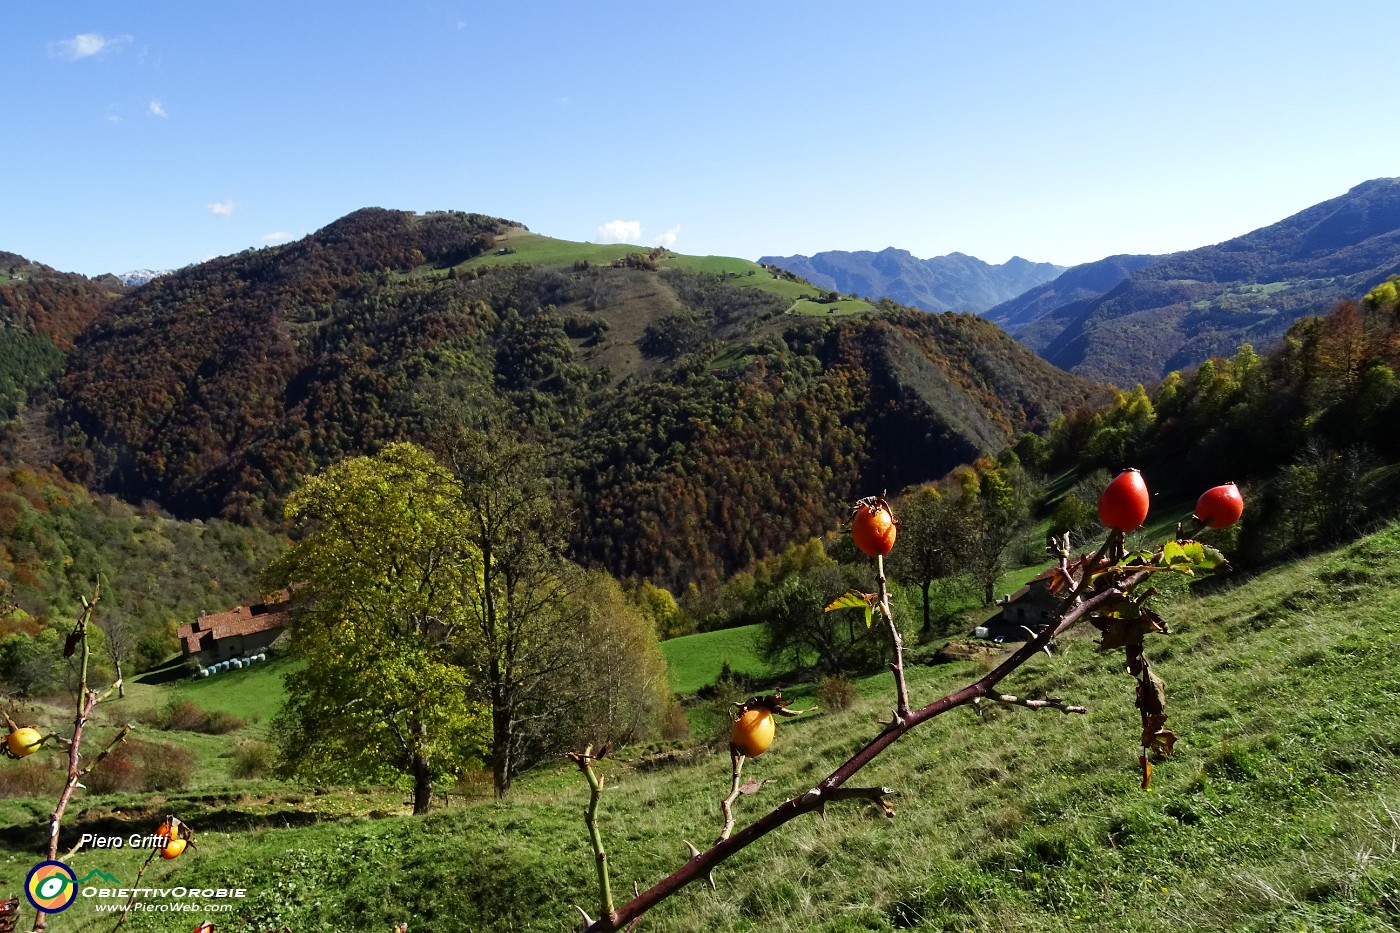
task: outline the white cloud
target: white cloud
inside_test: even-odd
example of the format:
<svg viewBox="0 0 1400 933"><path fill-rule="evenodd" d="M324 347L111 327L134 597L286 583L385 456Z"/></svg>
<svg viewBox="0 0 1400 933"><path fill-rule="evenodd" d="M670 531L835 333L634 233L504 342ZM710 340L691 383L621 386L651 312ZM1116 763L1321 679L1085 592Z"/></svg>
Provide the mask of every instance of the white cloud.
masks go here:
<svg viewBox="0 0 1400 933"><path fill-rule="evenodd" d="M84 33L72 38L48 44L49 56L68 61L74 61L119 51L132 42L132 35L123 35L109 38L95 33Z"/></svg>
<svg viewBox="0 0 1400 933"><path fill-rule="evenodd" d="M264 235L260 238L262 243L271 244L278 243L287 241L293 239L293 233L282 231L278 231Z"/></svg>
<svg viewBox="0 0 1400 933"><path fill-rule="evenodd" d="M235 203L231 199L220 202L211 203L207 205L208 210L216 216L224 217L228 217L232 215L235 209Z"/></svg>
<svg viewBox="0 0 1400 933"><path fill-rule="evenodd" d="M153 116L165 118L169 116L160 101L152 100L148 107L148 113Z"/></svg>
<svg viewBox="0 0 1400 933"><path fill-rule="evenodd" d="M605 244L635 243L641 239L641 225L639 221L632 221L614 220L597 228L595 239L597 243Z"/></svg>
<svg viewBox="0 0 1400 933"><path fill-rule="evenodd" d="M673 248L677 240L678 235L681 229L679 225L675 225L664 233L653 238L652 244L666 248Z"/></svg>
<svg viewBox="0 0 1400 933"><path fill-rule="evenodd" d="M106 116L106 121L114 125L122 124L122 118L114 113Z"/></svg>

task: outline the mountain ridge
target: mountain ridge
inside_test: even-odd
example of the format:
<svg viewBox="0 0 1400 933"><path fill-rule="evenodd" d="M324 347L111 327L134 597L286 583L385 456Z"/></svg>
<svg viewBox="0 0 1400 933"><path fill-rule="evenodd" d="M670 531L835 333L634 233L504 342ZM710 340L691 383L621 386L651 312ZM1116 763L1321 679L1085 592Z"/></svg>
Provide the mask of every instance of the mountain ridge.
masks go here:
<svg viewBox="0 0 1400 933"><path fill-rule="evenodd" d="M1155 258L1098 296L1079 296L1029 319L1017 318L1017 337L1040 355L1068 371L1124 386L1155 381L1172 371L1196 366L1212 356L1229 355L1244 342L1263 348L1282 338L1292 323L1305 315L1324 313L1333 303L1363 294L1400 270L1400 177L1364 181L1341 196L1310 206L1280 221L1217 244ZM1010 322L1018 306L1016 302L989 312L995 318Z"/></svg>
<svg viewBox="0 0 1400 933"><path fill-rule="evenodd" d="M803 277L822 288L873 298L886 298L927 311L969 311L978 314L1064 272L1064 267L1029 261L1017 255L997 266L960 252L921 260L906 250L891 246L879 251L823 251L810 256L763 256L758 263L776 266Z"/></svg>
<svg viewBox="0 0 1400 933"><path fill-rule="evenodd" d="M1056 277L986 311L983 315L1015 336L1037 319L1064 305L1102 295L1126 279L1134 271L1160 258L1154 255L1120 254L1096 261L1071 267Z"/></svg>
<svg viewBox="0 0 1400 933"><path fill-rule="evenodd" d="M645 576L675 586L714 580L788 544L827 531L855 496L932 479L1095 397L1103 390L1053 369L982 318L840 299L746 261L548 240L499 218L364 209L333 222L303 240L211 261L157 279L114 302L81 336L57 385L53 434L63 439L61 465L71 475L135 502L150 498L180 517L221 517L277 526L281 501L300 477L396 438L423 438L433 398L450 398L559 447L581 519L574 555L622 576Z"/></svg>

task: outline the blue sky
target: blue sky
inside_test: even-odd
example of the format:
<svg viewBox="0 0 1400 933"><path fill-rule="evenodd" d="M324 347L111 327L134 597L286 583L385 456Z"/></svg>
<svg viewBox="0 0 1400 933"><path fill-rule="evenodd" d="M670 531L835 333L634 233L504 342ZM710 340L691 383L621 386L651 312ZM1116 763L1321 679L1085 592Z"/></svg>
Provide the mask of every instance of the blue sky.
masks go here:
<svg viewBox="0 0 1400 933"><path fill-rule="evenodd" d="M935 2L561 3L545 2L301 3L76 2L8 4L0 18L0 96L6 108L0 146L0 249L84 275L176 266L302 236L357 208L456 209L501 215L557 238L665 243L684 253L756 256L896 246L924 257L959 251L1000 263L1013 255L1070 265L1121 252L1160 253L1214 243L1276 221L1373 177L1400 176L1400 84L1393 71L1400 3L1378 2L962 3Z"/></svg>

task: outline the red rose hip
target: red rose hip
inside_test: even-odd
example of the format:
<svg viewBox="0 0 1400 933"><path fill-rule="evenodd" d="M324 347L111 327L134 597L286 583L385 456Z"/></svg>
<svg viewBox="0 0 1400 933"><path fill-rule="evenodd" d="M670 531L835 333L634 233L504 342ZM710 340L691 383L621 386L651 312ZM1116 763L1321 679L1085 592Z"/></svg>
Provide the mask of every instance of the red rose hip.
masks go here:
<svg viewBox="0 0 1400 933"><path fill-rule="evenodd" d="M851 528L854 543L862 552L871 557L888 555L892 549L897 535L897 525L890 505L881 497L858 501L853 514Z"/></svg>
<svg viewBox="0 0 1400 933"><path fill-rule="evenodd" d="M1230 483L1211 488L1201 495L1195 507L1195 516L1204 525L1213 529L1222 529L1230 527L1241 518L1244 505L1243 499L1236 484Z"/></svg>
<svg viewBox="0 0 1400 933"><path fill-rule="evenodd" d="M1150 499L1146 485L1139 471L1135 469L1128 469L1118 475L1102 492L1098 505L1098 512L1101 522L1106 526L1124 533L1131 532L1142 525L1149 511Z"/></svg>

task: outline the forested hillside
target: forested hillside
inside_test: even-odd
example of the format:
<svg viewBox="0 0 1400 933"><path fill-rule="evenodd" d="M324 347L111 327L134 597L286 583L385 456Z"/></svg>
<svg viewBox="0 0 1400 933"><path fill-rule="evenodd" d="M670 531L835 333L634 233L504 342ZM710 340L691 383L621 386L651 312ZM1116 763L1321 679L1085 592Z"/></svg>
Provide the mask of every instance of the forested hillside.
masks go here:
<svg viewBox="0 0 1400 933"><path fill-rule="evenodd" d="M0 406L0 638L0 683L5 689L40 693L65 687L68 673L57 652L80 609L80 599L100 590L104 622L103 666L114 656L134 670L166 658L175 648L175 625L258 595L255 576L281 546L271 535L221 521L189 523L163 516L149 503L140 508L90 491L43 467L26 464L16 451L24 448L52 452L54 444L21 415L32 400L55 405L51 392L77 339L113 302L132 291L111 275L93 279L56 270L12 253L0 253ZM31 421L42 409L29 411Z"/></svg>
<svg viewBox="0 0 1400 933"><path fill-rule="evenodd" d="M50 473L15 465L0 467L0 689L38 694L66 689L70 672L60 650L81 608L81 598L99 595L102 638L98 662L105 671L113 654L127 665L126 675L167 658L176 648L175 627L200 615L257 598L256 575L282 548L272 535L221 521L179 522L148 507L139 509L108 496L95 495Z"/></svg>
<svg viewBox="0 0 1400 933"><path fill-rule="evenodd" d="M0 349L0 420L14 417L32 394L49 386L61 370L65 351L70 350L77 335L111 302L129 289L111 275L92 281L80 275L60 272L12 253L0 252Z"/></svg>
<svg viewBox="0 0 1400 933"><path fill-rule="evenodd" d="M1339 302L1325 316L1311 316L1295 322L1278 346L1262 355L1247 345L1228 358L1214 358L1193 371L1170 374L1155 392L1125 391L1106 410L1080 412L1058 423L1045 442L1030 438L1022 447L1023 458L1054 470L1072 463L1082 468L1140 466L1156 490L1172 498L1200 486L1234 480L1240 483L1250 504L1235 555L1246 563L1256 563L1300 550L1344 540L1400 509L1400 441L1394 429L1400 418L1400 298L1395 277L1369 292L1361 301Z"/></svg>
<svg viewBox="0 0 1400 933"><path fill-rule="evenodd" d="M1052 280L1030 289L986 311L984 315L1016 337L1033 322L1059 308L1099 298L1124 281L1135 271L1159 258L1151 255L1118 255L1070 268Z"/></svg>
<svg viewBox="0 0 1400 933"><path fill-rule="evenodd" d="M396 439L427 440L444 416L529 437L550 449L561 486L574 500L573 554L624 576L646 576L673 587L718 580L791 542L822 533L854 495L928 481L1106 394L1034 357L990 323L970 315L930 314L842 297L791 274L736 260L549 240L503 219L451 212L421 215L367 208L295 243L218 259L162 278L122 297L119 283L63 275L8 255L0 295L17 326L7 329L0 397L12 415L62 374L22 432L9 432L23 455L50 454L70 478L137 502L151 499L182 518L222 518L276 528L284 498L306 474ZM1377 180L1263 230L1217 246L1161 258L1123 256L1078 268L1001 306L996 317L1060 364L1130 384L1235 348L1241 338L1274 343L1299 316L1364 292L1400 265L1400 181Z"/></svg>
<svg viewBox="0 0 1400 933"><path fill-rule="evenodd" d="M373 209L357 212L296 243L220 259L160 279L122 300L81 336L57 390L63 406L50 427L67 442L61 464L76 478L134 500L153 499L180 515L276 524L283 499L303 475L394 439L425 436L433 419L455 406L497 429L523 432L552 448L577 497L575 553L616 573L652 576L673 585L714 579L766 553L825 530L858 490L893 488L933 477L1097 396L1091 384L1058 372L981 319L842 301L743 261L693 260L660 250L627 249L600 265L597 247L543 240L504 220L449 212L423 216Z"/></svg>

